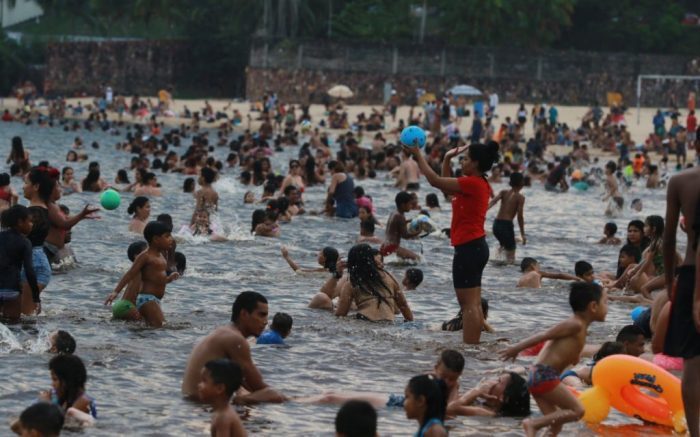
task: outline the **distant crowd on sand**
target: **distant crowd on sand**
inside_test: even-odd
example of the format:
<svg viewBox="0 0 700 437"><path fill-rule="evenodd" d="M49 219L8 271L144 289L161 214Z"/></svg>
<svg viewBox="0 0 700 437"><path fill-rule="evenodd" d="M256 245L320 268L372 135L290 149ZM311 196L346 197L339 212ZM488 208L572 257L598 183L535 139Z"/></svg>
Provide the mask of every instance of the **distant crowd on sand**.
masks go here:
<svg viewBox="0 0 700 437"><path fill-rule="evenodd" d="M294 271L316 271L324 277L308 306L367 323L393 322L399 313L406 322L414 320L411 295L422 292L421 257L401 243L405 240L447 236L454 250L451 272L457 305L442 326L445 331L461 331L464 343L479 344L482 332L499 330L487 322L490 303L481 296L484 269L508 270L492 262L485 231L488 208L500 207L491 228L498 243L499 259L521 265L522 276L511 280L518 287L539 288L544 278L570 282L567 300L571 317L497 352L503 360L537 355L529 368L503 372L460 395L459 379L466 363L463 354L450 349L440 352L433 370L410 379L402 394L331 393L291 399L267 385L253 360L248 337L257 337L258 343L281 344L292 332L293 316L278 310L268 331L269 302L260 292L241 292L233 303L230 320L195 344L181 379L183 396L213 406L212 435L246 435L245 424L231 405L270 402L343 403L336 420L336 435L376 435L376 409L402 407L408 419L416 421L418 436L446 436L446 418L476 415L520 417L527 436L545 427L555 436L565 424L582 419L585 407L569 387L588 387L595 364L607 356L631 355L675 371L683 369L683 401L690 436L700 435L700 294L696 281L697 239L700 228L700 166L693 164L700 148L694 111L659 110L647 143L634 144L625 126L624 111L591 107L577 127L560 123L555 105L521 106L515 114L500 114L496 97L467 106L450 94L412 110L408 119L396 121L398 98L350 121L343 103L329 103L324 119L314 121L307 107L281 102L272 91L246 115L226 110L216 113L210 104L189 113L188 123L172 128L161 121L172 109L172 89L161 89L156 103L133 96L130 104L107 88L92 103L71 108L60 101L49 102L48 115L31 99L15 113L4 112L2 120L77 132L63 162L50 162L31 156L22 137L13 137L6 162L9 172L0 174L0 205L3 230L0 234L0 307L8 322L39 313L52 302L42 302L42 292L50 286L52 272L71 256L71 229L83 220L95 218L99 208L88 205L73 215L59 201L74 192L114 189L129 198L130 230L138 239L125 248L132 265L105 299L115 318L159 328L168 321L160 306L169 283L187 279L185 254L177 249L174 237L184 234L209 238L213 244L228 240L217 212L233 205L215 190L220 175L235 175L251 214L251 235L275 239L311 214L344 222L355 243L346 254L333 247L318 248L317 267L300 267L285 247L281 255ZM548 190L552 202L567 201L569 189L583 191L599 185L604 192L601 212L610 218L599 244L621 246L617 260L607 260L611 271L593 267L602 260L579 260L568 273L543 269L535 258L516 259L517 247L537 239L537 232L526 232L527 190ZM62 330L52 335L51 388L21 414L13 429L22 435L58 435L66 419L88 426L97 418L96 400L87 394L85 365L74 353L74 337ZM625 237L618 238L615 219L626 207L641 214L644 198L627 199L630 187L667 190L667 209L628 223ZM588 326L605 321L609 302L640 305L629 324L602 345L587 342ZM192 217L178 232L168 211L161 211L153 221L150 198L180 191L192 193ZM124 153L124 166L112 177L104 177L93 155L87 175L76 175L70 163L89 159L90 150L113 146ZM363 179L393 180L395 209L384 221L376 216L375 194L361 186ZM405 126L424 126L428 136L422 149L398 143ZM385 267L383 258L392 254L415 263L399 282ZM84 144L77 131L101 129L114 135L116 144ZM305 188L315 185L327 186L325 200L317 205L305 200ZM298 154L285 168L274 169L270 157L290 148ZM178 185L160 185L157 173L180 173ZM438 230L430 216L450 213L451 227ZM688 239L684 255L675 251L678 224ZM459 132L457 121L469 110L473 121L469 132ZM564 155L551 157L546 148L554 143L570 146ZM610 155L604 163L588 154L596 147ZM531 395L543 415L529 417ZM491 187L505 179L510 187L497 192ZM208 130L199 123L214 119L218 127ZM23 206L13 185L22 185ZM442 211L441 202L451 202L451 212ZM529 122L534 135L524 134ZM253 131L252 117L261 123ZM649 152L660 152L657 162Z"/></svg>

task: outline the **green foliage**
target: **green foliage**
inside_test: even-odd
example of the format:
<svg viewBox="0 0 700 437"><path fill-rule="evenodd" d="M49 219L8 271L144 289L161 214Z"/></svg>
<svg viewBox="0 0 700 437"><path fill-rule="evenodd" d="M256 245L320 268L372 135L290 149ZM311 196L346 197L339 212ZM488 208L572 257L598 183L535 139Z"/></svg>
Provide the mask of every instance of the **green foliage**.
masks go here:
<svg viewBox="0 0 700 437"><path fill-rule="evenodd" d="M43 56L41 49L33 46L21 46L6 37L5 33L0 28L0 95L8 95L12 88L20 81L26 78L30 64L39 62Z"/></svg>

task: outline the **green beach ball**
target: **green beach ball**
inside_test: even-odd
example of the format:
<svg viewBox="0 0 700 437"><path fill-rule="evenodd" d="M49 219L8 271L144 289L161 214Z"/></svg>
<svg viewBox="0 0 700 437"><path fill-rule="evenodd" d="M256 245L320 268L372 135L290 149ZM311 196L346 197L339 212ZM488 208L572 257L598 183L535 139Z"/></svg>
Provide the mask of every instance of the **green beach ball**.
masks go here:
<svg viewBox="0 0 700 437"><path fill-rule="evenodd" d="M124 299L120 299L112 304L112 314L115 319L121 319L125 317L131 310L135 308L134 304L129 301Z"/></svg>
<svg viewBox="0 0 700 437"><path fill-rule="evenodd" d="M103 208L109 210L113 210L117 208L120 204L120 200L121 200L120 196L118 192L112 189L108 189L101 194L100 198L100 202Z"/></svg>

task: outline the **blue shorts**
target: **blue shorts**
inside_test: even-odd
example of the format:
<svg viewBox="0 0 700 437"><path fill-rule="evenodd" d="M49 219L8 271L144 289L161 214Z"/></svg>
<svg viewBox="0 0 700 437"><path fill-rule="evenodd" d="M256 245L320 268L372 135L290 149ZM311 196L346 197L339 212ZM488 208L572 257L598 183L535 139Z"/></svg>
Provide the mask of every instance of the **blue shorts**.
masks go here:
<svg viewBox="0 0 700 437"><path fill-rule="evenodd" d="M151 294L145 294L141 293L143 294L139 294L136 300L136 306L138 310L144 305L149 302L155 301L159 306L160 304L160 299L159 299L155 296Z"/></svg>
<svg viewBox="0 0 700 437"><path fill-rule="evenodd" d="M38 284L40 285L47 286L51 280L52 272L50 264L42 245L37 247L33 247L32 252L32 262ZM25 274L24 267L21 272L21 278L22 282L27 282L26 274Z"/></svg>
<svg viewBox="0 0 700 437"><path fill-rule="evenodd" d="M16 290L6 289L0 289L0 305L2 305L11 301L13 301L19 298L20 296L20 292Z"/></svg>
<svg viewBox="0 0 700 437"><path fill-rule="evenodd" d="M403 408L405 401L405 396L401 395L390 394L389 398L386 404L387 407L390 407Z"/></svg>

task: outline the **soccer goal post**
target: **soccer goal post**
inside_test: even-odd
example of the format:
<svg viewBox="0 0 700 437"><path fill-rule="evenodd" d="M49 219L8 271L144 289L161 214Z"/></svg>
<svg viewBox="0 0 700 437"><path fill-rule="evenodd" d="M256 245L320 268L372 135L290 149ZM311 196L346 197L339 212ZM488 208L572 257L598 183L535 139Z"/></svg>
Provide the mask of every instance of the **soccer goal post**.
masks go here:
<svg viewBox="0 0 700 437"><path fill-rule="evenodd" d="M677 80L696 81L700 82L700 76L678 75L638 75L637 80L637 124L640 125L641 100L642 90L642 84L643 80Z"/></svg>

